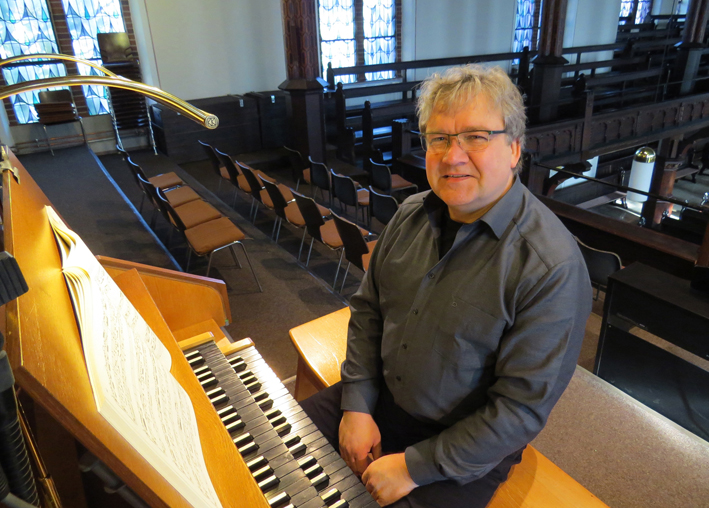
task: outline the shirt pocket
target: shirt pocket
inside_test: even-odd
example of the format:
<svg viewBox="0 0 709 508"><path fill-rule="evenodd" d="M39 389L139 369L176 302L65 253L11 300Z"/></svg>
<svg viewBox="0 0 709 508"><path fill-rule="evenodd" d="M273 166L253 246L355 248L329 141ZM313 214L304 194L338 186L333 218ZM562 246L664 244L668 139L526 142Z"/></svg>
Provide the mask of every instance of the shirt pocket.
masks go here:
<svg viewBox="0 0 709 508"><path fill-rule="evenodd" d="M494 365L497 355L497 351L505 323L503 319L497 318L477 307L454 296L447 307L443 309L434 343L433 348L444 360L449 368L457 371L461 374Z"/></svg>

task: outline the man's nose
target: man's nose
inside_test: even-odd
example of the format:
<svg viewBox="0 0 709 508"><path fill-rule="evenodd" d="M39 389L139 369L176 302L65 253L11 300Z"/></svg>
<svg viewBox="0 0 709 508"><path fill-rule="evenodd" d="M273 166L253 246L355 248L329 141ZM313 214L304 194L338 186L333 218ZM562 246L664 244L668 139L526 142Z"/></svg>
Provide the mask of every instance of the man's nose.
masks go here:
<svg viewBox="0 0 709 508"><path fill-rule="evenodd" d="M454 164L468 161L468 155L462 148L460 144L457 136L451 136L449 144L447 149L444 154L443 161L448 164Z"/></svg>

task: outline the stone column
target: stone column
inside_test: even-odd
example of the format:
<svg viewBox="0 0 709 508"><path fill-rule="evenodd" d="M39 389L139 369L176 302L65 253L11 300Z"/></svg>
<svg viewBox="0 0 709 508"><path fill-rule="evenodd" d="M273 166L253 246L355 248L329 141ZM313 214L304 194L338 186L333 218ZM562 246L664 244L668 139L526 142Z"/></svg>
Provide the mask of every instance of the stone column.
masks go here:
<svg viewBox="0 0 709 508"><path fill-rule="evenodd" d="M328 85L320 76L318 38L316 8L316 0L282 0L282 10L288 79L278 86L288 93L287 108L291 131L290 139L292 146L306 156L311 156L315 160L325 162L325 135L323 97L323 89Z"/></svg>
<svg viewBox="0 0 709 508"><path fill-rule="evenodd" d="M538 54L532 61L534 65L531 87L530 104L530 117L537 122L548 122L555 119L558 107L556 103L560 98L561 78L564 64L569 63L562 55L565 22L567 7L567 0L545 0L542 9L542 23Z"/></svg>

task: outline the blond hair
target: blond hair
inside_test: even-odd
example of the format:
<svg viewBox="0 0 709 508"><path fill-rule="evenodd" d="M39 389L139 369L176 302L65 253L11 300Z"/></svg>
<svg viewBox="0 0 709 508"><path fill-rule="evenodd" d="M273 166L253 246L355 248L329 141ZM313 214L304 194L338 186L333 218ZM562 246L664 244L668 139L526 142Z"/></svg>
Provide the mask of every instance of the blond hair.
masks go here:
<svg viewBox="0 0 709 508"><path fill-rule="evenodd" d="M509 143L517 139L523 149L526 120L526 115L522 96L519 90L512 82L507 74L500 67L487 67L477 64L470 65L449 68L443 74L435 73L422 82L417 103L417 112L419 119L419 128L422 133L426 131L427 124L434 109L451 110L473 100L481 94L487 97L502 114L504 120L506 133Z"/></svg>

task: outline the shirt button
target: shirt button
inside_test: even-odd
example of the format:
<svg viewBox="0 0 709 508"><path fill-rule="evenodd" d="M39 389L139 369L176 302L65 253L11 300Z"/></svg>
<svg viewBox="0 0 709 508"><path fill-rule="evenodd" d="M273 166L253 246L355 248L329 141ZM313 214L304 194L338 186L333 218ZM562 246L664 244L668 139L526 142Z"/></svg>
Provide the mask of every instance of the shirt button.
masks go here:
<svg viewBox="0 0 709 508"><path fill-rule="evenodd" d="M403 380L402 379L401 376L396 376L396 380L399 381Z"/></svg>
<svg viewBox="0 0 709 508"><path fill-rule="evenodd" d="M408 346L407 344L403 344L402 347L405 351L408 347Z"/></svg>
<svg viewBox="0 0 709 508"><path fill-rule="evenodd" d="M414 315L417 315L418 313L418 309L414 309L413 312Z"/></svg>
<svg viewBox="0 0 709 508"><path fill-rule="evenodd" d="M455 302L452 302L452 306L455 307L457 306L457 302L453 301Z"/></svg>
<svg viewBox="0 0 709 508"><path fill-rule="evenodd" d="M432 279L436 276L432 273L431 272L428 276L429 279Z"/></svg>

